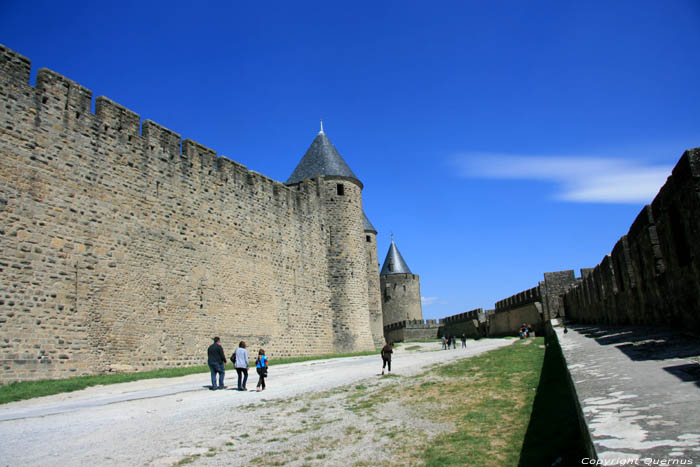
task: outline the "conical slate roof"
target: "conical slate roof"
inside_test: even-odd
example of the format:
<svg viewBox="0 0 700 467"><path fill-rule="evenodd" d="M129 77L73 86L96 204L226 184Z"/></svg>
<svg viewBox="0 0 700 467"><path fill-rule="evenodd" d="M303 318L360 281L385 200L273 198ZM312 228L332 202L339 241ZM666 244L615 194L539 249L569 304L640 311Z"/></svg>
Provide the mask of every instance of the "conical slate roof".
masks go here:
<svg viewBox="0 0 700 467"><path fill-rule="evenodd" d="M312 178L319 174L325 176L340 176L350 178L355 180L361 185L360 181L352 171L333 145L325 133L321 123L321 129L309 148L291 175L286 182L287 185L298 183L308 178Z"/></svg>
<svg viewBox="0 0 700 467"><path fill-rule="evenodd" d="M364 212L363 213L363 219L364 231L368 231L373 232L376 234L377 232L376 230L369 220Z"/></svg>
<svg viewBox="0 0 700 467"><path fill-rule="evenodd" d="M404 260L395 244L392 235L392 241L381 270L380 275L401 274L413 274Z"/></svg>

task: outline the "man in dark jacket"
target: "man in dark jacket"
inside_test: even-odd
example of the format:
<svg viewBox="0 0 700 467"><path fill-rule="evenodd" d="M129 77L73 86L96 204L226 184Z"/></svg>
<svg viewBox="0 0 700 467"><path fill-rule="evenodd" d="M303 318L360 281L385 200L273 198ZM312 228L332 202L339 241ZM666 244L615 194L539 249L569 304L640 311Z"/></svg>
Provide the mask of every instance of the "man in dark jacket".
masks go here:
<svg viewBox="0 0 700 467"><path fill-rule="evenodd" d="M220 344L220 337L213 337L214 343L208 347L208 362L211 372L211 382L212 380L211 390L217 390L216 379L216 374L219 373L219 384L218 389L225 389L224 382L225 372L224 365L225 367L226 358L222 347Z"/></svg>
<svg viewBox="0 0 700 467"><path fill-rule="evenodd" d="M383 362L382 371L382 375L384 375L384 369L388 364L388 372L391 373L391 358L393 351L393 343L389 342L383 347L381 351L381 355Z"/></svg>

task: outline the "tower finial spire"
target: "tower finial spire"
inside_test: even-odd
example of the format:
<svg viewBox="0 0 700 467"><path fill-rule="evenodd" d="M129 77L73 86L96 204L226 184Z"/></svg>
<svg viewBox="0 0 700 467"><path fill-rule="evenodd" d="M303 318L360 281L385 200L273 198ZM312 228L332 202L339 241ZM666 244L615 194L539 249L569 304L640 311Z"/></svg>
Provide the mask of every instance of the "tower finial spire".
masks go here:
<svg viewBox="0 0 700 467"><path fill-rule="evenodd" d="M320 132L318 133L322 134L324 133L323 124L323 122L321 118L320 120Z"/></svg>

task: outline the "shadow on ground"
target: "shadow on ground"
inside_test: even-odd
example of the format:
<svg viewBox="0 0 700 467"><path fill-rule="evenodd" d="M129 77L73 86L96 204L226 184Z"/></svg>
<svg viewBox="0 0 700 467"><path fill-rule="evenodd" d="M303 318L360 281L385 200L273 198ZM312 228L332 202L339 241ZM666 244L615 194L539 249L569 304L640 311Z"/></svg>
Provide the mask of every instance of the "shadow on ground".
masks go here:
<svg viewBox="0 0 700 467"><path fill-rule="evenodd" d="M545 354L542 369L530 419L520 456L519 467L571 466L581 466L581 459L588 457L582 428L580 426L574 392L570 383L564 359L556 337L547 337Z"/></svg>
<svg viewBox="0 0 700 467"><path fill-rule="evenodd" d="M664 370L686 382L693 382L700 387L700 338L694 335L676 329L640 326L588 325L571 325L570 327L586 337L595 339L600 345L613 345L633 361L683 359L691 359L691 363L666 366Z"/></svg>
<svg viewBox="0 0 700 467"><path fill-rule="evenodd" d="M587 325L571 325L570 327L586 337L595 339L600 345L613 345L628 356L632 360L638 361L643 360L660 360L674 358L683 358L700 356L700 339L696 336L675 329L641 326Z"/></svg>

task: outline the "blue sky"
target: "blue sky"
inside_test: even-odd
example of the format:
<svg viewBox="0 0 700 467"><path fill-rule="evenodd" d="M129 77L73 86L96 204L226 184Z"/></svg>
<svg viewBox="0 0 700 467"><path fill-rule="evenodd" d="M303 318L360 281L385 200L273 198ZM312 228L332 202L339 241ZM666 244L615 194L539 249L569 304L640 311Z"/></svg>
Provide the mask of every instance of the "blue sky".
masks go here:
<svg viewBox="0 0 700 467"><path fill-rule="evenodd" d="M544 272L595 266L628 229L643 205L651 201L685 148L700 146L700 2L693 0L576 1L334 2L60 2L4 0L0 5L0 42L32 59L33 70L48 67L142 115L276 180L285 181L317 133L320 117L331 140L364 184L364 209L378 231L379 256L383 261L393 232L399 249L414 273L420 274L425 318L438 318L479 307L492 308L494 302L535 285Z"/></svg>

